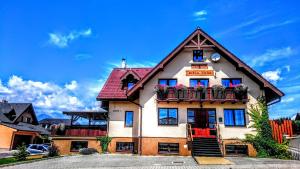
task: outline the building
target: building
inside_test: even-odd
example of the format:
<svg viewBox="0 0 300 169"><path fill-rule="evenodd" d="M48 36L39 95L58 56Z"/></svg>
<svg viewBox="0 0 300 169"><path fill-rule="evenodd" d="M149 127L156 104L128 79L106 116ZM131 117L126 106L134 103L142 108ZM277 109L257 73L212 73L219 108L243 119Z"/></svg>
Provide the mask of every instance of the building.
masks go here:
<svg viewBox="0 0 300 169"><path fill-rule="evenodd" d="M96 99L102 102L102 107L108 111L108 135L113 138L109 148L110 152L138 153L142 155L173 154L186 156L193 155L217 156L235 154L246 154L254 157L256 153L252 145L246 144L241 141L247 133L255 133L254 129L250 127L250 118L246 113L251 104L256 104L258 96L264 96L268 104L273 104L279 101L284 94L254 70L225 48L202 30L198 28L192 33L158 64L152 68L129 68L123 63L123 68L114 68Z"/></svg>
<svg viewBox="0 0 300 169"><path fill-rule="evenodd" d="M70 119L66 119L50 118L47 118L40 120L39 123L41 126L48 130L51 130L51 126L55 125L64 124L67 126L70 126L71 122L71 120Z"/></svg>
<svg viewBox="0 0 300 169"><path fill-rule="evenodd" d="M62 113L70 117L70 125L62 125L63 123L58 124L56 128L52 128L50 140L51 138L52 143L58 147L61 155L69 154L78 153L81 148L93 148L100 152L101 152L100 144L97 140L97 137L103 136L107 136L107 111L99 107L99 110L95 110L73 111L66 111Z"/></svg>
<svg viewBox="0 0 300 169"><path fill-rule="evenodd" d="M9 103L6 101L2 101L0 104L0 149L9 150L15 149L23 143L27 144L35 143L41 141L39 136L44 135L49 135L50 133L40 126L39 126L33 107L31 103Z"/></svg>

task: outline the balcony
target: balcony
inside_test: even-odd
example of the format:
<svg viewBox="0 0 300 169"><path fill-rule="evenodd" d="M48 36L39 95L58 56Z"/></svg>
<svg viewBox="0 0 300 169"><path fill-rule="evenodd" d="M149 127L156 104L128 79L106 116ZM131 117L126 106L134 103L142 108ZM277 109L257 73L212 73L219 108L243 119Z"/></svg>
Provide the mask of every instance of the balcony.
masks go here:
<svg viewBox="0 0 300 169"><path fill-rule="evenodd" d="M212 103L216 102L223 103L228 102L235 103L240 102L245 104L248 100L247 91L245 92L239 92L239 93L234 90L234 88L227 88L221 91L217 91L214 89L210 87L203 89L205 90L198 91L200 90L195 90L195 88L191 87L181 90L177 90L177 89L173 87L169 87L163 91L157 91L157 101L160 102L178 102L182 101L191 102L208 102Z"/></svg>
<svg viewBox="0 0 300 169"><path fill-rule="evenodd" d="M53 130L52 132L52 136L56 136L73 137L92 137L105 136L107 133L107 126L105 125L89 125L91 126L83 125L73 125L71 126L67 126L66 125L65 130Z"/></svg>

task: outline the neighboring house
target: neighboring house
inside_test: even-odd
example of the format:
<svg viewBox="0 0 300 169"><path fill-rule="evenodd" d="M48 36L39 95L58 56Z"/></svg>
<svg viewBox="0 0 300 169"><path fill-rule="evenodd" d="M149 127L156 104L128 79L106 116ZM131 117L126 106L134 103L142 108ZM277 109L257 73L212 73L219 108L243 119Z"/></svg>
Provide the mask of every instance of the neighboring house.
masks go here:
<svg viewBox="0 0 300 169"><path fill-rule="evenodd" d="M69 119L62 119L50 118L46 118L44 119L39 121L39 124L43 127L48 130L52 130L51 129L50 127L53 125L64 124L67 126L70 126L71 122L71 120Z"/></svg>
<svg viewBox="0 0 300 169"><path fill-rule="evenodd" d="M6 101L2 101L0 104L0 149L4 149L8 150L15 149L24 142L27 145L35 142L39 140L39 135L47 135L50 133L37 124L38 123L33 107L31 103L9 103Z"/></svg>
<svg viewBox="0 0 300 169"><path fill-rule="evenodd" d="M123 152L138 153L142 155L172 154L183 155L199 155L216 156L236 154L246 154L253 157L256 153L252 145L246 144L240 141L245 138L245 134L255 133L254 129L250 127L250 118L247 112L251 104L257 103L258 96L265 96L268 105L278 102L284 94L277 88L255 71L199 28L192 33L169 54L153 68L114 68L96 99L102 102L102 108L108 110L108 135L113 138L109 148L109 152ZM248 86L248 92L240 94L236 93L235 87L241 84ZM215 85L222 85L226 90L211 88ZM195 87L205 87L204 92L197 91ZM157 93L153 88L161 87L162 91ZM183 87L178 84L187 86L187 90L179 90ZM143 61L148 58L142 57Z"/></svg>

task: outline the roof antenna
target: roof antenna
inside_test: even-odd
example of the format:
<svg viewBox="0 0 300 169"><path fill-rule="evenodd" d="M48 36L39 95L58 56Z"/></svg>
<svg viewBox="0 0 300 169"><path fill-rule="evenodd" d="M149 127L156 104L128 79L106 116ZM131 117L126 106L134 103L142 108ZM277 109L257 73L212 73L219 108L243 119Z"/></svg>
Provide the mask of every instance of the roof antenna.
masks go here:
<svg viewBox="0 0 300 169"><path fill-rule="evenodd" d="M121 68L125 68L124 69L127 67L126 60L127 59L123 58L122 57Z"/></svg>

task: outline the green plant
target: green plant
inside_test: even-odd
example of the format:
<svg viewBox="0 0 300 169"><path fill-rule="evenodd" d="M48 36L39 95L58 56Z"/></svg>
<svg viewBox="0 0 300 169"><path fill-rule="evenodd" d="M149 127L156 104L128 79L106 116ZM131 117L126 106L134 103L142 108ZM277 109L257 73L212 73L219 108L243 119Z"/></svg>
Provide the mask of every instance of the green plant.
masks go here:
<svg viewBox="0 0 300 169"><path fill-rule="evenodd" d="M221 85L214 85L212 86L212 90L213 98L216 99L223 99L225 96L225 87Z"/></svg>
<svg viewBox="0 0 300 169"><path fill-rule="evenodd" d="M83 155L88 155L93 154L97 152L97 150L93 148L83 148L79 150L79 153Z"/></svg>
<svg viewBox="0 0 300 169"><path fill-rule="evenodd" d="M52 145L52 146L48 148L48 153L49 151L48 156L51 157L59 156L59 150L57 146L53 144Z"/></svg>
<svg viewBox="0 0 300 169"><path fill-rule="evenodd" d="M101 142L100 143L100 147L101 145L102 152L107 152L108 146L110 143L112 139L112 138L108 136L105 136L101 137L97 137L97 141Z"/></svg>
<svg viewBox="0 0 300 169"><path fill-rule="evenodd" d="M248 88L247 86L243 84L238 84L240 85L235 86L233 90L236 98L237 99L241 100L244 99L247 94Z"/></svg>
<svg viewBox="0 0 300 169"><path fill-rule="evenodd" d="M201 85L196 85L198 86L194 87L195 92L196 96L194 96L198 99L205 99L206 90L207 90L205 86Z"/></svg>
<svg viewBox="0 0 300 169"><path fill-rule="evenodd" d="M168 86L166 85L161 85L159 84L155 86L154 89L157 94L158 98L160 99L164 99L165 97L168 93Z"/></svg>
<svg viewBox="0 0 300 169"><path fill-rule="evenodd" d="M248 143L251 143L257 151L257 156L260 157L272 157L284 159L288 159L291 157L289 152L288 151L288 143L286 140L281 144L277 143L272 137L272 130L269 121L268 108L264 98L260 97L262 98L258 98L258 102L257 105L251 105L251 106L248 113L250 116L253 123L250 127L251 127L255 128L257 132L256 135L250 134L246 134L246 138L244 141Z"/></svg>
<svg viewBox="0 0 300 169"><path fill-rule="evenodd" d="M174 87L175 95L178 99L182 99L186 98L187 94L187 87L182 84L179 84Z"/></svg>
<svg viewBox="0 0 300 169"><path fill-rule="evenodd" d="M13 155L17 161L22 161L26 160L26 157L30 155L29 154L26 150L26 147L24 143L22 143L22 145L17 147L17 151L14 153L13 154Z"/></svg>

